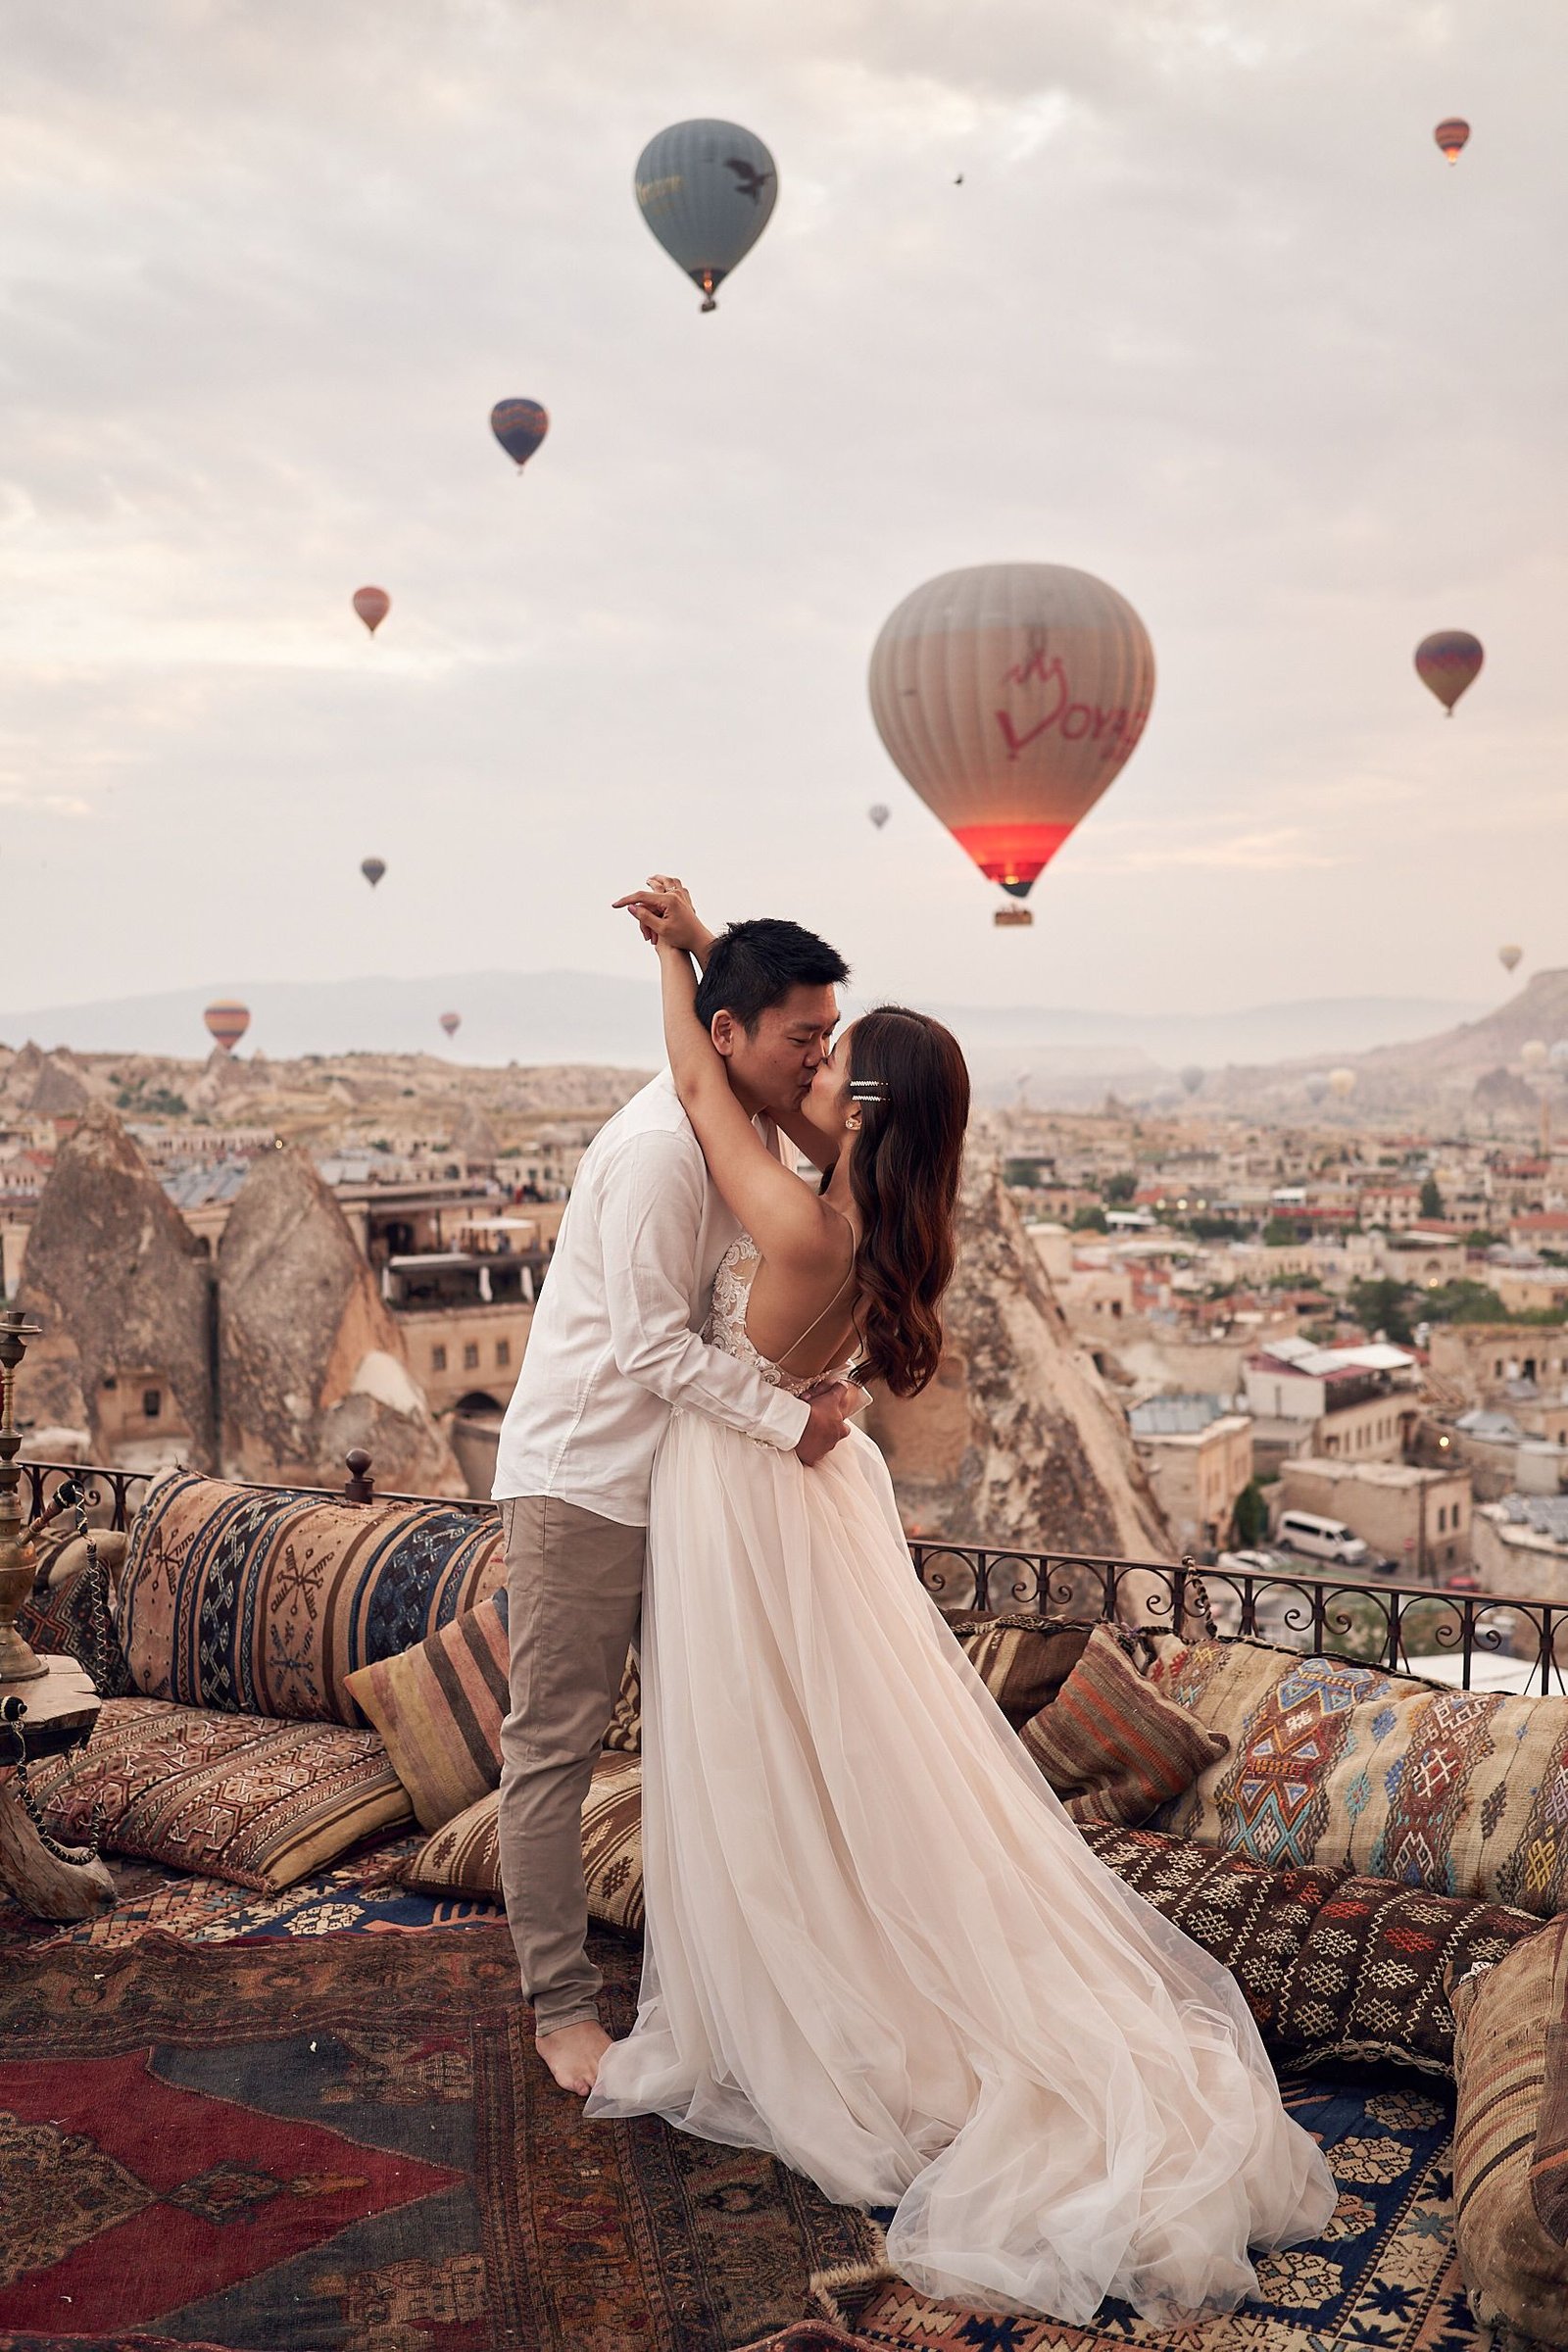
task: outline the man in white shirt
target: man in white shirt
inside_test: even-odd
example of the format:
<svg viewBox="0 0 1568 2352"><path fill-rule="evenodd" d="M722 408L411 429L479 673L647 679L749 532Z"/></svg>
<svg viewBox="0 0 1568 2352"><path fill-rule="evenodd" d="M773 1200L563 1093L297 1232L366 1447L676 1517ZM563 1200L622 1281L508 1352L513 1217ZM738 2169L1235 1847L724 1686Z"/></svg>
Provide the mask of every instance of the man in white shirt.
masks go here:
<svg viewBox="0 0 1568 2352"><path fill-rule="evenodd" d="M587 2093L608 2040L596 2013L601 1974L587 1956L580 1816L639 1617L653 1455L673 1407L705 1412L813 1466L846 1433L849 1393L840 1387L802 1400L700 1338L718 1262L740 1229L710 1181L700 1147L666 1071L655 1079L603 1128L582 1159L500 1437L494 1491L506 1534L512 1707L503 1729L498 1845L507 1908L541 2054L564 2088ZM714 945L697 997L744 1107L762 1122L797 1112L830 1045L846 964L826 943L793 923L765 920L735 925Z"/></svg>

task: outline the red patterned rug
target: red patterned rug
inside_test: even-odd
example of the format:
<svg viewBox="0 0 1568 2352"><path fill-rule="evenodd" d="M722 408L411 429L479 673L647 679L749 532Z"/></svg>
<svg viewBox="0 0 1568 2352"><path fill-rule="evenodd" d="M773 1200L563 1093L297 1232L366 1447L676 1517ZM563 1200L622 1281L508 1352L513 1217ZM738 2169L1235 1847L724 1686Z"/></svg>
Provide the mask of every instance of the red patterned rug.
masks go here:
<svg viewBox="0 0 1568 2352"><path fill-rule="evenodd" d="M507 1930L478 1924L458 1935L343 1935L195 1944L154 1930L121 1949L54 1943L0 1979L0 2345L215 2345L258 2352L725 2352L802 2320L812 2307L811 2278L873 2260L875 2230L763 2156L712 2146L649 2121L592 2126L537 2063ZM595 1942L618 2032L632 2022L640 1953L609 1937Z"/></svg>

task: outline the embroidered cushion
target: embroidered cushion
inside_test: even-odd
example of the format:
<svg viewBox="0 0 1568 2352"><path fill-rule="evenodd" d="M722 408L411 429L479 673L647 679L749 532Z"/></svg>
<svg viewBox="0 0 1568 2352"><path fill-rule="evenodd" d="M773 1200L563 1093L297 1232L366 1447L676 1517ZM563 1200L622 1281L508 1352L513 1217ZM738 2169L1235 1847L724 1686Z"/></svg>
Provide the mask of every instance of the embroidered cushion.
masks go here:
<svg viewBox="0 0 1568 2352"><path fill-rule="evenodd" d="M374 1732L187 1708L153 1699L130 1697L106 1702L87 1746L30 1766L30 1787L52 1836L68 1843L95 1837L108 1849L270 1892L328 1865L370 1833L409 1819L410 1802Z"/></svg>
<svg viewBox="0 0 1568 2352"><path fill-rule="evenodd" d="M1476 1692L1246 1640L1169 1647L1150 1672L1153 1685L1207 1726L1228 1733L1232 1750L1160 1813L1155 1826L1277 1865L1339 1861L1360 1874L1551 1916L1568 1903L1568 1699Z"/></svg>
<svg viewBox="0 0 1568 2352"><path fill-rule="evenodd" d="M1277 2034L1291 2048L1293 2063L1392 2061L1445 2077L1452 2073L1454 2022L1445 1987L1451 1979L1472 1966L1497 1962L1521 1940L1540 1932L1541 1922L1530 1913L1476 1900L1439 1895L1384 1880L1348 1876L1319 1909L1279 1997Z"/></svg>
<svg viewBox="0 0 1568 2352"><path fill-rule="evenodd" d="M582 1816L584 1868L590 1919L637 1936L644 1924L641 1820L641 1758L607 1751L598 1761ZM402 1871L403 1884L421 1891L460 1892L503 1901L497 1822L500 1792L491 1792L440 1829L416 1853Z"/></svg>
<svg viewBox="0 0 1568 2352"><path fill-rule="evenodd" d="M1567 1914L1523 1942L1494 1967L1451 1984L1449 1997L1456 2021L1457 2106L1452 2157L1456 2247L1475 2320L1512 2343L1515 2328L1534 2341L1568 2347L1568 1919Z"/></svg>
<svg viewBox="0 0 1568 2352"><path fill-rule="evenodd" d="M962 1615L950 1621L950 1626L1012 1729L1019 1730L1055 1696L1082 1654L1095 1626L1091 1622L1048 1621L1027 1612L989 1616Z"/></svg>
<svg viewBox="0 0 1568 2352"><path fill-rule="evenodd" d="M1115 1630L1102 1623L1090 1634L1079 1658L1053 1700L1022 1726L1021 1740L1073 1817L1138 1825L1190 1786L1197 1775L1226 1753L1225 1735L1205 1728L1143 1678Z"/></svg>
<svg viewBox="0 0 1568 2352"><path fill-rule="evenodd" d="M1102 1862L1232 1972L1264 2036L1272 2037L1279 1993L1319 1913L1346 1874L1334 1869L1270 1869L1149 1830L1085 1820L1080 1833Z"/></svg>
<svg viewBox="0 0 1568 2352"><path fill-rule="evenodd" d="M139 1693L181 1703L303 1720L364 1721L345 1683L354 1668L403 1652L469 1608L504 1580L500 1520L439 1503L360 1505L291 1491L269 1492L177 1472L159 1484L138 1515L119 1587L117 1624L134 1688Z"/></svg>
<svg viewBox="0 0 1568 2352"><path fill-rule="evenodd" d="M413 1649L353 1671L344 1686L381 1735L394 1767L412 1798L416 1819L426 1830L436 1830L500 1784L500 1731L509 1705L508 1596L504 1588Z"/></svg>
<svg viewBox="0 0 1568 2352"><path fill-rule="evenodd" d="M619 1695L603 1742L607 1750L635 1754L640 1753L640 1726L641 1718L640 1674L635 1651L628 1650Z"/></svg>
<svg viewBox="0 0 1568 2352"><path fill-rule="evenodd" d="M96 1569L76 1538L69 1549L81 1552L80 1560L74 1566L62 1555L57 1564L57 1581L35 1588L17 1613L17 1630L38 1654L73 1655L94 1675L95 1686L104 1697L127 1695L133 1688L116 1628L112 1573L123 1557L125 1537L106 1534L96 1539L99 1557ZM94 1671L101 1657L101 1671Z"/></svg>

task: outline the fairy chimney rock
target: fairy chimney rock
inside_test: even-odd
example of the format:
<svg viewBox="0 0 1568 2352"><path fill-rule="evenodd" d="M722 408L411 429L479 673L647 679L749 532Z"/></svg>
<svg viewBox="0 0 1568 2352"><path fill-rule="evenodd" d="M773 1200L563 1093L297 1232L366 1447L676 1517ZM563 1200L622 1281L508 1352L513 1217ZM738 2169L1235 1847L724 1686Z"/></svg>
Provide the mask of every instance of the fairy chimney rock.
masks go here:
<svg viewBox="0 0 1568 2352"><path fill-rule="evenodd" d="M31 1113L43 1117L78 1116L86 1111L92 1100L88 1087L67 1054L53 1054L42 1058L25 1106Z"/></svg>
<svg viewBox="0 0 1568 2352"><path fill-rule="evenodd" d="M356 1446L369 1452L381 1487L460 1495L466 1491L455 1457L408 1365L403 1340L336 1200L306 1155L289 1150L269 1152L256 1159L228 1216L219 1250L219 1352L222 1468L231 1477L336 1484L345 1454Z"/></svg>
<svg viewBox="0 0 1568 2352"><path fill-rule="evenodd" d="M885 1451L906 1524L911 1533L1043 1551L1155 1559L1170 1557L1169 1540L1120 1411L1088 1353L1074 1342L994 1161L966 1171L956 1275L945 1304L946 1350L936 1379L921 1396L902 1401L878 1386L868 1427Z"/></svg>
<svg viewBox="0 0 1568 2352"><path fill-rule="evenodd" d="M20 1410L30 1425L61 1424L89 1431L94 1458L143 1468L174 1459L211 1469L214 1450L209 1369L210 1262L205 1248L189 1231L116 1114L94 1102L61 1150L41 1197L27 1241L20 1303L43 1333L30 1347L19 1383Z"/></svg>

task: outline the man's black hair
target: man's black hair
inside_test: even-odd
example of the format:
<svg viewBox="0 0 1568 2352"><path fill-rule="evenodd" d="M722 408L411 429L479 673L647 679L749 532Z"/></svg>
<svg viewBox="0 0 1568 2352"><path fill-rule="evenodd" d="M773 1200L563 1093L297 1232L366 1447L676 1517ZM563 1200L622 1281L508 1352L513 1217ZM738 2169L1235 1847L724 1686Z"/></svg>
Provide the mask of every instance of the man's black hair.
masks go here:
<svg viewBox="0 0 1568 2352"><path fill-rule="evenodd" d="M696 1013L708 1028L718 1011L725 1008L753 1035L763 1011L782 1003L797 986L823 987L841 984L849 978L849 968L839 954L822 939L790 920L761 918L731 924L715 943L696 993Z"/></svg>

